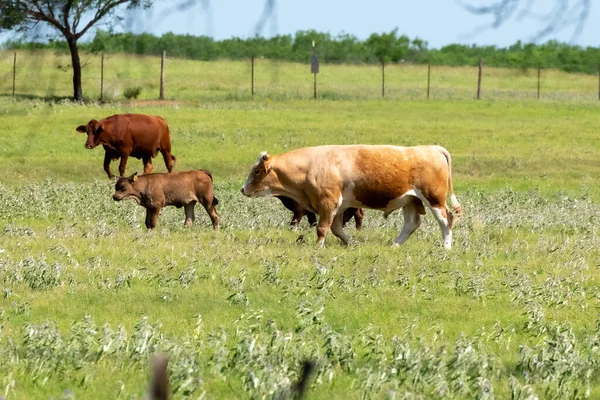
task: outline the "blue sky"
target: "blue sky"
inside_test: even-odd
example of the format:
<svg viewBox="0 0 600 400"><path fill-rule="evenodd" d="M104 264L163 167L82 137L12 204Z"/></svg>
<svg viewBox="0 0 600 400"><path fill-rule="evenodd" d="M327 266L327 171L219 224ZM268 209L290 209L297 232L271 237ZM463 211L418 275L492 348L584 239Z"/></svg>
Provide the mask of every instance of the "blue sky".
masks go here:
<svg viewBox="0 0 600 400"><path fill-rule="evenodd" d="M437 48L452 43L509 46L517 41L530 42L545 25L533 16L520 19L514 18L497 28L490 28L493 21L492 16L476 16L467 11L455 0L276 0L276 9L273 17L268 20L261 31L257 32L256 27L263 11L265 0L209 0L210 8L206 11L198 0L196 5L183 12L175 10L173 6L182 0L157 0L152 10L131 12L120 29L138 33L147 32L159 35L168 32L180 34L207 35L217 39L236 37L244 38L253 36L257 33L268 37L277 34L292 34L299 30L313 29L331 34L348 33L365 40L371 33L388 32L397 27L399 32L413 38L418 37L427 41L430 48ZM554 39L583 46L600 46L600 1L593 0L587 21L580 35L573 39L574 26L569 26L541 40ZM524 5L530 2L533 8L540 16L548 12L560 1L565 1L574 4L582 0L521 0L515 16L521 14ZM490 5L501 0L459 0L472 5ZM0 43L13 35L1 34ZM93 32L83 39L91 39Z"/></svg>
<svg viewBox="0 0 600 400"><path fill-rule="evenodd" d="M274 17L267 22L261 34L265 36L294 33L298 30L314 29L335 35L341 32L350 33L363 40L374 32L388 32L398 26L399 33L427 40L430 47L439 47L451 43L480 44L506 46L520 40L528 42L545 26L533 17L512 20L496 29L480 30L474 33L479 27L489 27L493 19L489 16L475 16L452 0L278 0ZM127 29L137 32L149 32L159 35L169 31L180 34L208 35L218 39L254 36L264 5L264 0L211 0L208 12L199 4L183 13L174 11L170 1L158 2L151 11L137 13L131 17ZM600 46L600 4L592 4L587 23L579 36L572 41L574 27L569 27L543 40L554 39L586 46ZM556 0L533 0L534 9L540 14L549 11ZM474 5L488 5L499 0L462 0ZM580 0L570 0L574 3Z"/></svg>

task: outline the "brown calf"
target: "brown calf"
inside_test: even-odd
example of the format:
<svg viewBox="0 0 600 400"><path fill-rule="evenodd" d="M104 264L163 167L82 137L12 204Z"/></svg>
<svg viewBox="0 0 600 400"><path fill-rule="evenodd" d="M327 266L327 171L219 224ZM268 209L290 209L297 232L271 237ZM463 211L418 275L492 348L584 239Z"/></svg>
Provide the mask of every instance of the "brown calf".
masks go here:
<svg viewBox="0 0 600 400"><path fill-rule="evenodd" d="M185 227L191 226L195 220L194 209L197 202L202 203L212 222L214 230L219 231L219 217L216 207L218 201L213 192L212 177L209 171L201 170L167 173L158 173L139 176L135 173L127 178L123 177L119 178L115 185L115 193L112 198L116 201L132 199L147 210L145 223L148 230L156 227L159 213L162 207L169 206L184 207L186 218L184 223Z"/></svg>
<svg viewBox="0 0 600 400"><path fill-rule="evenodd" d="M168 126L164 119L158 116L150 116L142 114L118 114L106 118L100 121L93 119L86 125L81 125L76 128L77 132L87 133L87 139L85 145L86 149L92 149L101 144L105 148L104 169L110 178L114 177L110 169L110 161L120 159L119 170L120 175L124 177L128 157L134 157L138 159L143 159L144 169L144 175L153 172L152 159L161 151L168 172L172 172L175 162L175 156L171 154L171 146L169 130Z"/></svg>
<svg viewBox="0 0 600 400"><path fill-rule="evenodd" d="M305 214L311 227L317 226L317 221L316 214L310 211L304 209L295 201L289 197L281 196L277 196L277 197L287 209L293 212L292 220L289 225L294 226L299 225ZM354 217L356 229L361 231L364 215L364 211L360 208L349 208L343 211L343 227Z"/></svg>

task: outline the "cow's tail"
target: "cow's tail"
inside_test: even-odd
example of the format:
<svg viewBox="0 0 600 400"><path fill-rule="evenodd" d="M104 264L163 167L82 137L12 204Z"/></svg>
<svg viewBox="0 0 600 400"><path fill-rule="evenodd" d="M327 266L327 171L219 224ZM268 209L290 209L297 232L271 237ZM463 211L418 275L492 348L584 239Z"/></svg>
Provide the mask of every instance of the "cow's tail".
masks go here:
<svg viewBox="0 0 600 400"><path fill-rule="evenodd" d="M459 203L454 193L452 182L452 169L451 156L449 152L444 148L440 147L442 153L446 159L448 166L448 185L451 205L453 210L454 216L450 215L448 217L450 227L459 220L463 213L463 207Z"/></svg>
<svg viewBox="0 0 600 400"><path fill-rule="evenodd" d="M205 173L210 179L212 183L213 179L211 172L207 170L202 169L198 171ZM219 202L217 198L213 195L212 205L213 207L219 204Z"/></svg>

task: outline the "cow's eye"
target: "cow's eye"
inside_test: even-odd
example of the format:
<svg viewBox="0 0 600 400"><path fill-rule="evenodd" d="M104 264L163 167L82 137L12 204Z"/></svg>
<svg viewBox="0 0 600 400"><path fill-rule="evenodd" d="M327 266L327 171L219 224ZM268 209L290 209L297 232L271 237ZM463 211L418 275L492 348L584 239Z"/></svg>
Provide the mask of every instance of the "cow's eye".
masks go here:
<svg viewBox="0 0 600 400"><path fill-rule="evenodd" d="M255 175L259 175L260 171L259 169L255 169L254 174Z"/></svg>
<svg viewBox="0 0 600 400"><path fill-rule="evenodd" d="M118 189L120 191L124 191L125 190L125 186L124 185L120 185Z"/></svg>

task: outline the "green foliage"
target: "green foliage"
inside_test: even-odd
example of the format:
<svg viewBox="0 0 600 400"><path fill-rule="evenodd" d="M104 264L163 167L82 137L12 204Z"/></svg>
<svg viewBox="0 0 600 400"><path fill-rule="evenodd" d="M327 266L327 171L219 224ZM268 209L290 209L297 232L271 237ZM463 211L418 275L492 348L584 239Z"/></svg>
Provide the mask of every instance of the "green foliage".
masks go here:
<svg viewBox="0 0 600 400"><path fill-rule="evenodd" d="M316 41L317 51L321 60L326 63L346 64L391 62L396 63L404 61L417 64L430 63L437 65L460 66L476 66L481 56L486 66L509 68L553 68L565 71L592 74L597 73L600 51L598 47L581 47L551 40L541 44L524 43L520 41L508 47L450 44L437 49L429 49L426 41L418 38L411 39L404 35L398 35L398 28L388 33L373 33L365 42L349 34L333 35L315 31L299 31L294 35L277 35L271 38L255 37L246 39L234 38L217 41L205 36L177 35L168 32L160 37L145 33L141 34L126 33L112 34L98 29L93 41L79 44L83 51L145 55L160 55L164 49L172 57L207 61L221 59L244 59L254 56L275 60L309 63L312 52L312 41ZM9 41L4 44L5 49L40 49L67 50L66 41L54 41L46 43Z"/></svg>
<svg viewBox="0 0 600 400"><path fill-rule="evenodd" d="M138 86L134 87L130 87L126 88L123 94L126 99L137 99L140 94L142 90L142 88Z"/></svg>

